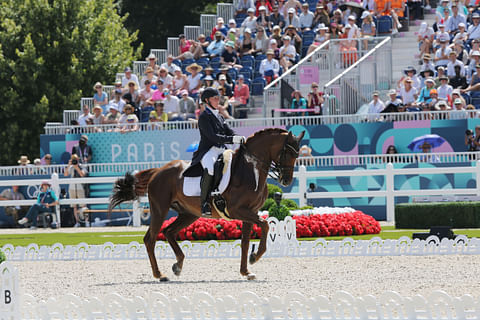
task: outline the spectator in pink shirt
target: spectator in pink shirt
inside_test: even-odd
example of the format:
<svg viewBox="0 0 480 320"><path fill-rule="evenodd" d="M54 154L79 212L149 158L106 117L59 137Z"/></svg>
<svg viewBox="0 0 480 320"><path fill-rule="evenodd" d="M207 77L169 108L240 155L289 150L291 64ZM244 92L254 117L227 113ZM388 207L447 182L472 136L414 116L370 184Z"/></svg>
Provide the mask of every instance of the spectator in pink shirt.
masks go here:
<svg viewBox="0 0 480 320"><path fill-rule="evenodd" d="M193 59L193 55L194 47L192 46L192 42L189 40L185 38L187 37L183 34L179 34L179 43L180 41L179 47L180 55L175 58L176 59L182 60L189 59Z"/></svg>
<svg viewBox="0 0 480 320"><path fill-rule="evenodd" d="M234 94L230 101L230 102L234 108L235 107L242 105L246 105L248 100L250 96L249 87L248 85L244 83L244 75L240 74L237 79L236 86L235 84Z"/></svg>

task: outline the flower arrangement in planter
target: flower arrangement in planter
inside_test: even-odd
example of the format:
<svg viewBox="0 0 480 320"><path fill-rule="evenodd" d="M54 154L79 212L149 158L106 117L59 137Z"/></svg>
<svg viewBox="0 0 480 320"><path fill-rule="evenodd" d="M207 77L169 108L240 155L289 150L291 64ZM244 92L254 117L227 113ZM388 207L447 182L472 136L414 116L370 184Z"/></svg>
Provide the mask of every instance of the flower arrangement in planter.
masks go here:
<svg viewBox="0 0 480 320"><path fill-rule="evenodd" d="M0 264L5 261L6 261L6 257L5 253L1 250L0 251Z"/></svg>

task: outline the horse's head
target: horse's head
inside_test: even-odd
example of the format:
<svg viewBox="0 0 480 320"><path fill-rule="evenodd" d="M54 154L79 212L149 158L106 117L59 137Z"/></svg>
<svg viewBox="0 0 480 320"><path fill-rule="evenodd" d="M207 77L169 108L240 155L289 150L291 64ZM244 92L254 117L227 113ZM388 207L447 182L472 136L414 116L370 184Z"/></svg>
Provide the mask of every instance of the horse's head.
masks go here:
<svg viewBox="0 0 480 320"><path fill-rule="evenodd" d="M284 186L287 186L291 184L293 177L295 162L299 154L300 143L303 137L304 137L305 131L303 131L298 137L290 132L286 135L286 139L284 140L283 145L276 156L274 156L274 166L276 173L278 176L278 182Z"/></svg>

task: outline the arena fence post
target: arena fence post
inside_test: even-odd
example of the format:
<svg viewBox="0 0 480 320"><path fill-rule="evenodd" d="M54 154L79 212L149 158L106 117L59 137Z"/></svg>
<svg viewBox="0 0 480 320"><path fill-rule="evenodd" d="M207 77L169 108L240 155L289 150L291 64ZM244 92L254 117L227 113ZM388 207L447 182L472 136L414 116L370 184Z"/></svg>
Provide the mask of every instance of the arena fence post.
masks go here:
<svg viewBox="0 0 480 320"><path fill-rule="evenodd" d="M139 200L135 200L133 203L133 218L132 223L133 227L140 227L141 225L141 210L142 208Z"/></svg>
<svg viewBox="0 0 480 320"><path fill-rule="evenodd" d="M479 160L477 161L476 162L476 182L477 196L479 196L480 198L480 160Z"/></svg>
<svg viewBox="0 0 480 320"><path fill-rule="evenodd" d="M59 177L58 173L54 172L51 176L51 185L53 190L59 199L60 199L60 195L61 191L60 186ZM55 214L57 226L57 228L60 228L61 224L61 218L60 209L60 205L56 205L58 206L55 206Z"/></svg>
<svg viewBox="0 0 480 320"><path fill-rule="evenodd" d="M395 206L394 185L394 177L393 168L394 170L393 164L389 162L386 166L386 220L389 222L394 222L395 218Z"/></svg>
<svg viewBox="0 0 480 320"><path fill-rule="evenodd" d="M19 287L18 272L13 265L8 262L2 262L0 265L0 319L20 319L20 312L19 308L21 303L21 293Z"/></svg>
<svg viewBox="0 0 480 320"><path fill-rule="evenodd" d="M306 167L302 164L299 168L299 174L298 179L299 187L298 185L299 191L299 206L302 207L306 205L307 203L306 194L307 186L306 188L307 182L306 174L307 172Z"/></svg>

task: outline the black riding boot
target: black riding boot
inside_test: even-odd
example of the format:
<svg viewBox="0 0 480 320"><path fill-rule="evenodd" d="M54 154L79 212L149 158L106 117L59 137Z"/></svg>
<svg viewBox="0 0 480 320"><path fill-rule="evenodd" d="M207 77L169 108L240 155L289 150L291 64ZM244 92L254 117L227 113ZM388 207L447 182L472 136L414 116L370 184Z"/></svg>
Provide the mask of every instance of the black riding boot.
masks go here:
<svg viewBox="0 0 480 320"><path fill-rule="evenodd" d="M201 179L201 212L203 216L210 217L212 216L210 204L208 202L213 183L214 176L210 175L209 176L208 170L205 169L203 175Z"/></svg>

